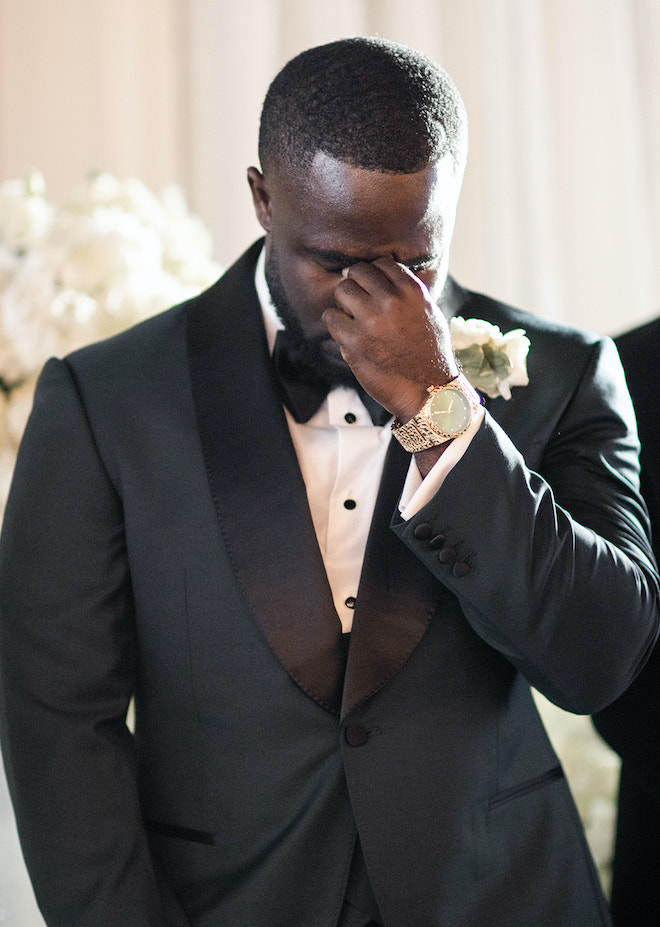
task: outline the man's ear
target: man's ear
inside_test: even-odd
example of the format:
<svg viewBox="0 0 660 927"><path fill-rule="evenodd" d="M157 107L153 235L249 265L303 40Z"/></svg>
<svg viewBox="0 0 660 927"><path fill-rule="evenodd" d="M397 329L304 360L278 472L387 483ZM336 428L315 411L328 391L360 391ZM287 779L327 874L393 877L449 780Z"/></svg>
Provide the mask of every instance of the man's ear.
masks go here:
<svg viewBox="0 0 660 927"><path fill-rule="evenodd" d="M263 175L256 167L249 167L247 171L247 177L251 192L256 215L259 222L263 229L267 232L271 231L272 222L271 201Z"/></svg>

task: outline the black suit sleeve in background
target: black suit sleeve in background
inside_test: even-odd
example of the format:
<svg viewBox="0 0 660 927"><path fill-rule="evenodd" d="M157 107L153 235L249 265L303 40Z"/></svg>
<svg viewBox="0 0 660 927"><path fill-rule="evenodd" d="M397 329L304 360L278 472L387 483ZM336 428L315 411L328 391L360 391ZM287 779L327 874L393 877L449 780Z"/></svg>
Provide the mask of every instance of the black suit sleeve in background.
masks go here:
<svg viewBox="0 0 660 927"><path fill-rule="evenodd" d="M660 870L660 645L656 647L645 668L625 694L594 718L597 729L622 758L616 842L613 869L612 912L617 927L656 927L660 922L660 891L658 887L658 874ZM616 340L635 408L641 445L641 488L649 510L655 556L660 556L660 401L658 387L660 372L660 319L623 335Z"/></svg>

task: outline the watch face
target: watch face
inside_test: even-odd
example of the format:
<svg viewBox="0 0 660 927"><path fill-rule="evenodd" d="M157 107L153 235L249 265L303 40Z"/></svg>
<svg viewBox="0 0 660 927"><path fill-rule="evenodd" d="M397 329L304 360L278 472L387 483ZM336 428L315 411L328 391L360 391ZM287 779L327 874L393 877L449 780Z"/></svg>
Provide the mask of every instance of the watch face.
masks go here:
<svg viewBox="0 0 660 927"><path fill-rule="evenodd" d="M446 434L456 434L462 431L470 422L472 413L472 405L462 391L450 387L446 389L440 390L433 394L427 413L431 424L440 432Z"/></svg>

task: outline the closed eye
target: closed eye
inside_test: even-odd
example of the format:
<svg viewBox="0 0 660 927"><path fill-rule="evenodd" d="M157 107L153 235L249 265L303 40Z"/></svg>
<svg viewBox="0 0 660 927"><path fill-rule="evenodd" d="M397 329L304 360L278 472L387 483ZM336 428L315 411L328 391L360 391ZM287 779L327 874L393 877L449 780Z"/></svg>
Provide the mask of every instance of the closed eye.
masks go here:
<svg viewBox="0 0 660 927"><path fill-rule="evenodd" d="M431 260L416 264L407 264L405 265L412 273L417 274L425 272L430 270L435 262L435 258Z"/></svg>
<svg viewBox="0 0 660 927"><path fill-rule="evenodd" d="M322 257L317 259L317 264L327 273L340 275L345 268L361 262L360 259L346 259L339 261L332 260Z"/></svg>
<svg viewBox="0 0 660 927"><path fill-rule="evenodd" d="M342 271L344 267L349 266L344 264L340 265L329 265L319 262L319 265L326 273L334 275L341 275Z"/></svg>

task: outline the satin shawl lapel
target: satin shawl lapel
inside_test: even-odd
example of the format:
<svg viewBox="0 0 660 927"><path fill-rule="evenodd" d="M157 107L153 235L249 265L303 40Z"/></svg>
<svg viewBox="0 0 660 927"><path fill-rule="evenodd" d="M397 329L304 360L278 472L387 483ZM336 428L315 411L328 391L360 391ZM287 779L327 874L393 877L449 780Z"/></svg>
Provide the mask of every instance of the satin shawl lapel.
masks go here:
<svg viewBox="0 0 660 927"><path fill-rule="evenodd" d="M393 439L389 448L369 536L359 587L345 679L342 707L342 717L379 689L402 668L422 638L439 603L443 588L427 569L399 539L390 527L400 496L410 461L410 455Z"/></svg>
<svg viewBox="0 0 660 927"><path fill-rule="evenodd" d="M213 288L190 304L187 333L191 378L197 421L210 486L223 539L241 590L274 654L297 684L324 708L335 712L339 710L345 660L341 639L341 625L334 606L312 522L305 490L273 374L254 283L254 270L261 243L254 245Z"/></svg>

